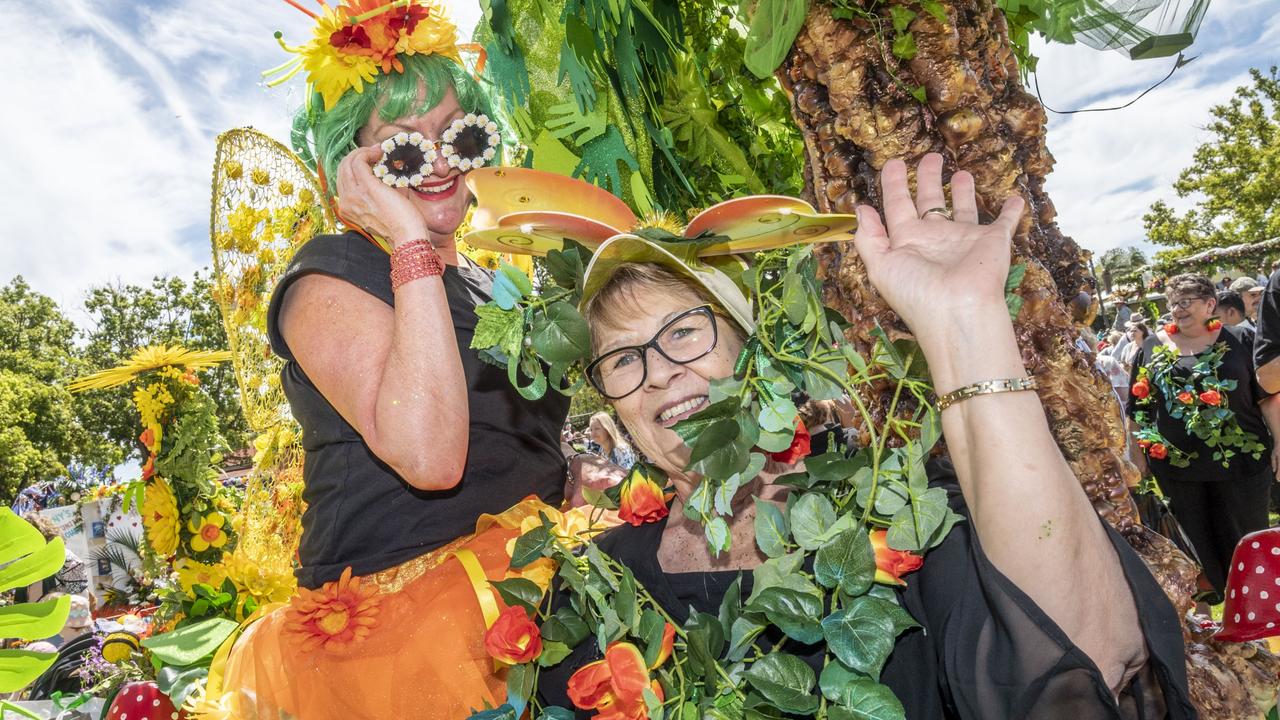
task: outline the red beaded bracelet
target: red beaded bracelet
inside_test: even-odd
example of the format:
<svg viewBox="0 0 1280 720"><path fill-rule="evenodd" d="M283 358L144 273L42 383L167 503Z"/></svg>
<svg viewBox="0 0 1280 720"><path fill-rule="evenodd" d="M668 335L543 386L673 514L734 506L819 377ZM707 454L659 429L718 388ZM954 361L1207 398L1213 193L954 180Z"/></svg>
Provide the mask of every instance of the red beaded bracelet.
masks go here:
<svg viewBox="0 0 1280 720"><path fill-rule="evenodd" d="M427 240L416 240L397 247L391 255L391 282L393 291L397 290L406 283L425 277L442 275L444 271L444 264L434 246Z"/></svg>

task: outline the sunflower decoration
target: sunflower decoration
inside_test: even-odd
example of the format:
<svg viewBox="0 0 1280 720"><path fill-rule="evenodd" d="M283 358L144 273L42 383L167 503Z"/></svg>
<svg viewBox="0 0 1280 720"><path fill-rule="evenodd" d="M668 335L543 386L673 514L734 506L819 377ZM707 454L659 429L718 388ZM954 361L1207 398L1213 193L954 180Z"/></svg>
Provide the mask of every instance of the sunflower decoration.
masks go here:
<svg viewBox="0 0 1280 720"><path fill-rule="evenodd" d="M107 369L76 380L67 386L71 392L112 388L132 381L147 372L170 366L181 367L189 371L203 370L231 359L231 353L226 351L189 350L180 345L155 345L140 349L124 363L114 368Z"/></svg>
<svg viewBox="0 0 1280 720"><path fill-rule="evenodd" d="M179 515L177 501L169 482L162 477L154 477L147 484L144 491L141 511L146 540L157 556L164 558L172 556L177 550L179 539Z"/></svg>

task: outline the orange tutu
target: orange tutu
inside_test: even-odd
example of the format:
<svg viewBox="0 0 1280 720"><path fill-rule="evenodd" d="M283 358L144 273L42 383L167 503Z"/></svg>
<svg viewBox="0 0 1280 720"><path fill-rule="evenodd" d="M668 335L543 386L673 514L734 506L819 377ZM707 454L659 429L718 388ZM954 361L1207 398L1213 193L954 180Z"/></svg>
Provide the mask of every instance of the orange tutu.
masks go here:
<svg viewBox="0 0 1280 720"><path fill-rule="evenodd" d="M501 514L481 518L477 533L391 569L365 577L336 581L314 591L301 591L288 604L271 611L244 631L231 649L219 683L211 677L209 692L222 694L220 705L244 720L294 718L303 720L417 718L464 719L474 711L506 702L505 670L496 666L483 647L487 619L502 605L486 581L509 577L508 543L520 534L520 522L550 508L533 498Z"/></svg>

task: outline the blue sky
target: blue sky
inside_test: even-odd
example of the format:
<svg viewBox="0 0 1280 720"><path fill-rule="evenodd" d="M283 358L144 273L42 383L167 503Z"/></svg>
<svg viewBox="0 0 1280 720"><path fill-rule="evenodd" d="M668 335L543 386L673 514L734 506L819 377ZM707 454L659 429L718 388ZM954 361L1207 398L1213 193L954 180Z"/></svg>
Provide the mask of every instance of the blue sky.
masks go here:
<svg viewBox="0 0 1280 720"><path fill-rule="evenodd" d="M59 0L52 4L0 0L0 26L10 29L0 51L8 107L0 116L0 283L19 273L77 317L87 287L106 282L144 282L157 273L186 274L209 263L208 208L214 141L219 131L250 124L280 139L287 138L288 117L301 105L300 80L272 90L261 86L260 72L287 59L271 37L277 29L296 42L309 36L307 18L278 0ZM1211 105L1224 102L1247 77L1248 68L1280 63L1280 23L1271 0L1214 0L1191 53L1200 57L1134 106L1118 112L1050 116L1049 145L1058 162L1048 184L1064 229L1085 247L1098 251L1144 241L1140 216L1157 198L1175 202L1170 185L1204 135ZM1167 73L1172 59L1135 63L1114 52L1100 52L1081 47L1038 45L1041 96L1058 109L1122 104ZM459 0L450 6L459 26L470 29L480 13L476 5Z"/></svg>

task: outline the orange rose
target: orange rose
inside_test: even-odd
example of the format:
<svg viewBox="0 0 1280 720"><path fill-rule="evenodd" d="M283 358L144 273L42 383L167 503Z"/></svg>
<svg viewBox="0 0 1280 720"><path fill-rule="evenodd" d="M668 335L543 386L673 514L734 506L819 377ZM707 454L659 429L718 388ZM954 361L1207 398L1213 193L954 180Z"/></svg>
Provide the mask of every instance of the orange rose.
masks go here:
<svg viewBox="0 0 1280 720"><path fill-rule="evenodd" d="M1177 399L1184 404L1190 405L1194 403L1194 397L1191 392L1184 391L1177 394Z"/></svg>
<svg viewBox="0 0 1280 720"><path fill-rule="evenodd" d="M1212 406L1216 406L1222 403L1222 396L1217 390L1208 390L1203 392L1199 396L1200 400L1206 404Z"/></svg>
<svg viewBox="0 0 1280 720"><path fill-rule="evenodd" d="M157 457L153 454L151 454L142 468L142 480L149 480L154 474L154 462Z"/></svg>
<svg viewBox="0 0 1280 720"><path fill-rule="evenodd" d="M1147 380L1143 379L1134 384L1131 389L1131 392L1133 396L1140 400L1145 399L1150 395L1150 386Z"/></svg>
<svg viewBox="0 0 1280 720"><path fill-rule="evenodd" d="M489 629L484 634L484 645L487 653L500 662L512 665L533 661L543 651L539 628L531 619L524 607L516 605L505 608Z"/></svg>
<svg viewBox="0 0 1280 720"><path fill-rule="evenodd" d="M797 427L790 446L785 450L774 453L769 453L768 457L783 464L792 465L808 456L811 448L811 435L801 420L797 420Z"/></svg>
<svg viewBox="0 0 1280 720"><path fill-rule="evenodd" d="M1153 443L1151 440L1144 439L1140 439L1136 442L1139 446L1145 449L1151 447Z"/></svg>
<svg viewBox="0 0 1280 720"><path fill-rule="evenodd" d="M877 569L875 576L875 581L885 584L906 585L901 576L920 568L923 562L921 557L911 552L892 549L887 544L887 531L882 529L871 531L869 536L874 552Z"/></svg>
<svg viewBox="0 0 1280 720"><path fill-rule="evenodd" d="M583 666L570 677L567 688L569 698L578 709L600 711L593 717L597 720L647 720L648 715L642 694L645 688L651 689L661 702L663 698L662 686L655 680L651 680L640 649L630 643L618 641L607 646L604 659ZM674 628L669 626L673 637Z"/></svg>
<svg viewBox="0 0 1280 720"><path fill-rule="evenodd" d="M635 526L657 521L667 516L669 512L662 488L653 477L653 469L638 462L624 480L620 492L619 518Z"/></svg>
<svg viewBox="0 0 1280 720"><path fill-rule="evenodd" d="M649 667L650 670L660 667L671 655L673 651L675 634L675 628L671 623L666 623L665 625L659 653L655 660Z"/></svg>
<svg viewBox="0 0 1280 720"><path fill-rule="evenodd" d="M1158 460L1162 460L1166 458L1168 454L1167 448L1163 444L1155 443L1149 448L1148 452L1151 457Z"/></svg>

